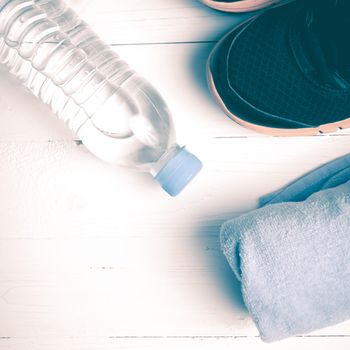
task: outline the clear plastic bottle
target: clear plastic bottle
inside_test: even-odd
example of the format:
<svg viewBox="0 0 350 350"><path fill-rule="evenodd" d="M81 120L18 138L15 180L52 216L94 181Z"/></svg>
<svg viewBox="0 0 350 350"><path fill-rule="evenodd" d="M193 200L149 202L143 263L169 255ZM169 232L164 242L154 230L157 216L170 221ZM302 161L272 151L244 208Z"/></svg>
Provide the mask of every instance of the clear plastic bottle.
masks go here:
<svg viewBox="0 0 350 350"><path fill-rule="evenodd" d="M137 168L150 173L170 195L176 196L201 169L201 162L193 155L176 144L173 123L166 104L156 90L144 79L137 74L70 9L61 0L0 0L0 63L5 65L28 89L45 103L49 105L58 117L65 122L91 152L101 159L114 164Z"/></svg>

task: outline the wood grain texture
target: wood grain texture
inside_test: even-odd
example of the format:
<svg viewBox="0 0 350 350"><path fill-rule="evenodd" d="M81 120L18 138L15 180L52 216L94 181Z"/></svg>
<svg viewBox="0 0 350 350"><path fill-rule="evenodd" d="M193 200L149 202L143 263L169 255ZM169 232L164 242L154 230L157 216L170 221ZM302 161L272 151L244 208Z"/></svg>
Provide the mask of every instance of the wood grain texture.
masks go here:
<svg viewBox="0 0 350 350"><path fill-rule="evenodd" d="M111 337L109 338L85 336L87 337L74 337L60 338L53 342L51 338L43 338L40 346L35 339L30 337L18 339L8 339L0 340L4 345L6 350L28 349L43 350L47 349L58 350L64 349L77 350L113 350L117 349L124 350L134 349L139 350L150 349L166 349L175 350L179 349L190 350L212 350L210 349L225 350L233 349L244 350L258 349L265 350L293 350L297 348L327 350L331 349L346 350L349 348L350 342L349 338L341 337L307 337L295 338L276 344L262 344L257 337L215 337L211 338L205 337L138 337L138 336L127 338Z"/></svg>
<svg viewBox="0 0 350 350"><path fill-rule="evenodd" d="M209 9L197 0L130 0L126 1L120 0L67 0L68 4L79 13L81 17L89 23L99 35L112 45L141 43L145 44L154 43L169 43L211 41L216 41L235 24L243 20L248 15L230 15Z"/></svg>
<svg viewBox="0 0 350 350"><path fill-rule="evenodd" d="M146 175L108 165L94 158L54 116L0 67L0 350L107 349L250 349L328 349L347 350L350 346L350 322L271 345L263 344L243 304L238 283L231 272L220 250L218 235L221 223L226 219L255 207L259 197L284 185L301 175L349 151L350 137L347 130L335 135L293 138L273 138L253 133L236 125L223 114L211 99L205 80L205 63L214 41L242 17L229 16L207 9L196 0L99 0L70 0L69 4L75 9L137 70L146 77L161 91L173 113L180 143L186 144L204 163L204 170L179 198L170 198Z"/></svg>

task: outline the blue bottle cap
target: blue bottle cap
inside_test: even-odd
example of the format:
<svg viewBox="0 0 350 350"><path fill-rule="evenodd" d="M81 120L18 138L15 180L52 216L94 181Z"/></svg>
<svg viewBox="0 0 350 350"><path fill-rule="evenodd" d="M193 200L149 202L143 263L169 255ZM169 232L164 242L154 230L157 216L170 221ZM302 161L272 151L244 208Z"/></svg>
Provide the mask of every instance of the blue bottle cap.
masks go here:
<svg viewBox="0 0 350 350"><path fill-rule="evenodd" d="M178 195L197 174L202 168L202 164L200 160L195 156L189 152L183 147L173 158L169 160L167 164L163 167L155 177L155 178L167 193L174 197Z"/></svg>

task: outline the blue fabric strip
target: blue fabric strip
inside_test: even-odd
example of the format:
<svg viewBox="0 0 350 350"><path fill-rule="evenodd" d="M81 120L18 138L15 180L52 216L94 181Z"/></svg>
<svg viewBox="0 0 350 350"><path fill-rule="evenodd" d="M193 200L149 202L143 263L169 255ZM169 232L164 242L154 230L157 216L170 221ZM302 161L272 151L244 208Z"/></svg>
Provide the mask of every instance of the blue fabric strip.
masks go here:
<svg viewBox="0 0 350 350"><path fill-rule="evenodd" d="M350 154L346 155L326 164L298 179L282 189L262 197L259 202L260 207L270 204L285 202L293 202L302 201L308 198L312 194L320 190L338 186L350 180L349 170L350 172Z"/></svg>

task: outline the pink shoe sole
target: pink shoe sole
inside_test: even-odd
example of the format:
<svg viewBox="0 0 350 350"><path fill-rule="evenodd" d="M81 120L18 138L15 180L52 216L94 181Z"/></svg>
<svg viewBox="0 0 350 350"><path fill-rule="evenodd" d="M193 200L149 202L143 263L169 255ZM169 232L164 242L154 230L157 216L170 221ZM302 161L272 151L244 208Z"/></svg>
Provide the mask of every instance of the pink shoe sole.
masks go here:
<svg viewBox="0 0 350 350"><path fill-rule="evenodd" d="M294 0L245 0L228 3L218 1L208 0L201 0L204 4L212 8L220 11L229 12L246 12L258 10L264 8L271 6L279 6L287 3Z"/></svg>

